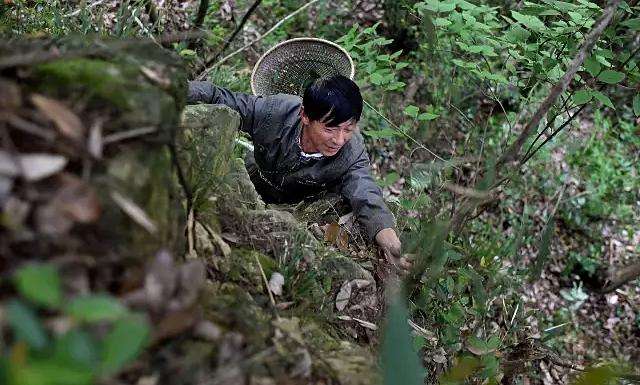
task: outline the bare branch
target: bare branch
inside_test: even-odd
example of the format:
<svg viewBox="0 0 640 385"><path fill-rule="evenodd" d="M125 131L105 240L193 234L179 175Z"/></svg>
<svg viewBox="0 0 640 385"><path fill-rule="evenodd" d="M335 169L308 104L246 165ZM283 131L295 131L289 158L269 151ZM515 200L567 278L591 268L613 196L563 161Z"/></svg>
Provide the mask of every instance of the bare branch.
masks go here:
<svg viewBox="0 0 640 385"><path fill-rule="evenodd" d="M278 28L288 20L304 10L310 6L316 3L321 0L313 0L311 1L282 19L266 32L256 39L230 54L226 56L216 63L205 69L197 78L197 80L204 80L206 77L208 72L213 69L225 62L232 57L250 47L270 34ZM213 59L207 63L208 67L215 59Z"/></svg>

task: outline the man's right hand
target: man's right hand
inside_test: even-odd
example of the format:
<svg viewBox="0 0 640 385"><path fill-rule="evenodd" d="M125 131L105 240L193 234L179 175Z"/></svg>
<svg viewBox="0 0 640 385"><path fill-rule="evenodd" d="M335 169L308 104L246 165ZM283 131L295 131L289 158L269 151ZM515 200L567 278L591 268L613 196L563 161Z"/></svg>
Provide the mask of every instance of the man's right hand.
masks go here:
<svg viewBox="0 0 640 385"><path fill-rule="evenodd" d="M406 270L410 268L411 264L407 259L402 257L401 251L402 247L401 242L393 228L387 228L378 232L375 237L375 241L382 250L388 262L402 269Z"/></svg>

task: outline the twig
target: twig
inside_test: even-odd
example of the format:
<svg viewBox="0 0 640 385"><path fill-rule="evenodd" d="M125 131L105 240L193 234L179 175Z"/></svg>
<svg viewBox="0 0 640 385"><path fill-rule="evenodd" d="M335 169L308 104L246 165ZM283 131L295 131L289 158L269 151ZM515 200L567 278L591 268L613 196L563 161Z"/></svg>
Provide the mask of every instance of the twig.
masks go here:
<svg viewBox="0 0 640 385"><path fill-rule="evenodd" d="M128 131L115 133L110 135L108 135L103 138L103 142L105 145L124 140L146 135L157 132L157 127L140 127L142 128L133 129Z"/></svg>
<svg viewBox="0 0 640 385"><path fill-rule="evenodd" d="M602 16L585 38L585 40L576 56L560 81L551 90L549 94L540 105L529 122L527 123L522 132L515 141L505 152L497 162L497 166L501 166L516 159L519 155L523 145L537 127L541 120L546 114L560 94L565 91L569 84L584 61L587 55L591 50L611 20L620 0L612 0L604 11Z"/></svg>
<svg viewBox="0 0 640 385"><path fill-rule="evenodd" d="M218 62L207 68L197 77L197 80L204 80L208 72L220 65L232 57L250 47L270 34L278 28L288 20L304 10L305 9L321 0L312 0L297 10L288 15L277 23L270 29L258 38L252 41L241 48L226 56Z"/></svg>
<svg viewBox="0 0 640 385"><path fill-rule="evenodd" d="M204 21L209 5L209 0L200 0L199 6L194 24L194 26L196 29L201 27Z"/></svg>
<svg viewBox="0 0 640 385"><path fill-rule="evenodd" d="M447 163L451 162L442 158L436 154L414 138L405 132L398 126L389 119L374 107L365 100L363 100L364 104L371 109L377 114L381 117L396 130L416 144L416 145L430 153L431 155L440 160Z"/></svg>
<svg viewBox="0 0 640 385"><path fill-rule="evenodd" d="M90 9L95 7L103 3L104 3L105 0L97 0L83 8L80 8L68 14L64 15L64 17L70 17L78 15L83 9Z"/></svg>
<svg viewBox="0 0 640 385"><path fill-rule="evenodd" d="M278 317L276 302L272 292L271 291L266 275L257 255L257 253L254 253L254 257L258 266L265 285L265 289L267 290L270 300L277 318L279 319L279 315Z"/></svg>
<svg viewBox="0 0 640 385"><path fill-rule="evenodd" d="M225 40L223 47L210 59L205 63L204 67L208 67L218 59L226 50L238 34L241 31L251 15L255 11L262 1L263 0L256 0L247 11L243 16L240 22L229 38Z"/></svg>

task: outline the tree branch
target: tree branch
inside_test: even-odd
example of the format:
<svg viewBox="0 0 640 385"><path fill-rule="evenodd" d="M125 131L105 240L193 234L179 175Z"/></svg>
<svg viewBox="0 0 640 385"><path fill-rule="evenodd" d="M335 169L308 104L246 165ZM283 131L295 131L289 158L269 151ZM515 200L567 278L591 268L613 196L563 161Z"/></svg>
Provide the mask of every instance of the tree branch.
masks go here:
<svg viewBox="0 0 640 385"><path fill-rule="evenodd" d="M203 24L209 5L209 0L201 0L199 4L199 6L194 24L194 28L200 28Z"/></svg>
<svg viewBox="0 0 640 385"><path fill-rule="evenodd" d="M520 154L522 147L526 141L531 135L561 93L564 92L589 53L611 20L620 0L612 0L604 11L602 16L588 34L576 56L560 81L551 90L548 96L544 99L531 119L524 128L521 134L499 159L496 167L500 167L507 163L517 160Z"/></svg>
<svg viewBox="0 0 640 385"><path fill-rule="evenodd" d="M210 59L205 63L204 68L209 67L213 63L224 53L231 43L242 29L250 17L260 4L263 0L256 0L250 7L247 11L243 16L240 22L229 38L225 40L223 47ZM209 71L206 69L205 73ZM199 76L200 81L201 80Z"/></svg>
<svg viewBox="0 0 640 385"><path fill-rule="evenodd" d="M313 0L311 1L282 19L266 32L256 39L247 44L241 48L226 56L216 63L205 69L197 78L197 80L204 80L208 72L214 68L220 65L232 57L248 48L270 34L278 28L288 20L310 6L316 3L321 0ZM215 60L210 60L207 64L207 66Z"/></svg>

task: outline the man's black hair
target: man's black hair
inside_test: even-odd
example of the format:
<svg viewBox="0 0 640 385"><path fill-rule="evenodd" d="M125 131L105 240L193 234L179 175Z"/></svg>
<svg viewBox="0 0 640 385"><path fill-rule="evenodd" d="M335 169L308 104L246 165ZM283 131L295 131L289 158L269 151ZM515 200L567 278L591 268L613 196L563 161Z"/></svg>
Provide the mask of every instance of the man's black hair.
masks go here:
<svg viewBox="0 0 640 385"><path fill-rule="evenodd" d="M358 86L350 79L342 75L335 75L333 76L320 78L316 80L306 88L303 98L303 105L305 113L311 120L321 121L329 126L336 126L352 119L359 121L362 113L363 105L363 100Z"/></svg>

